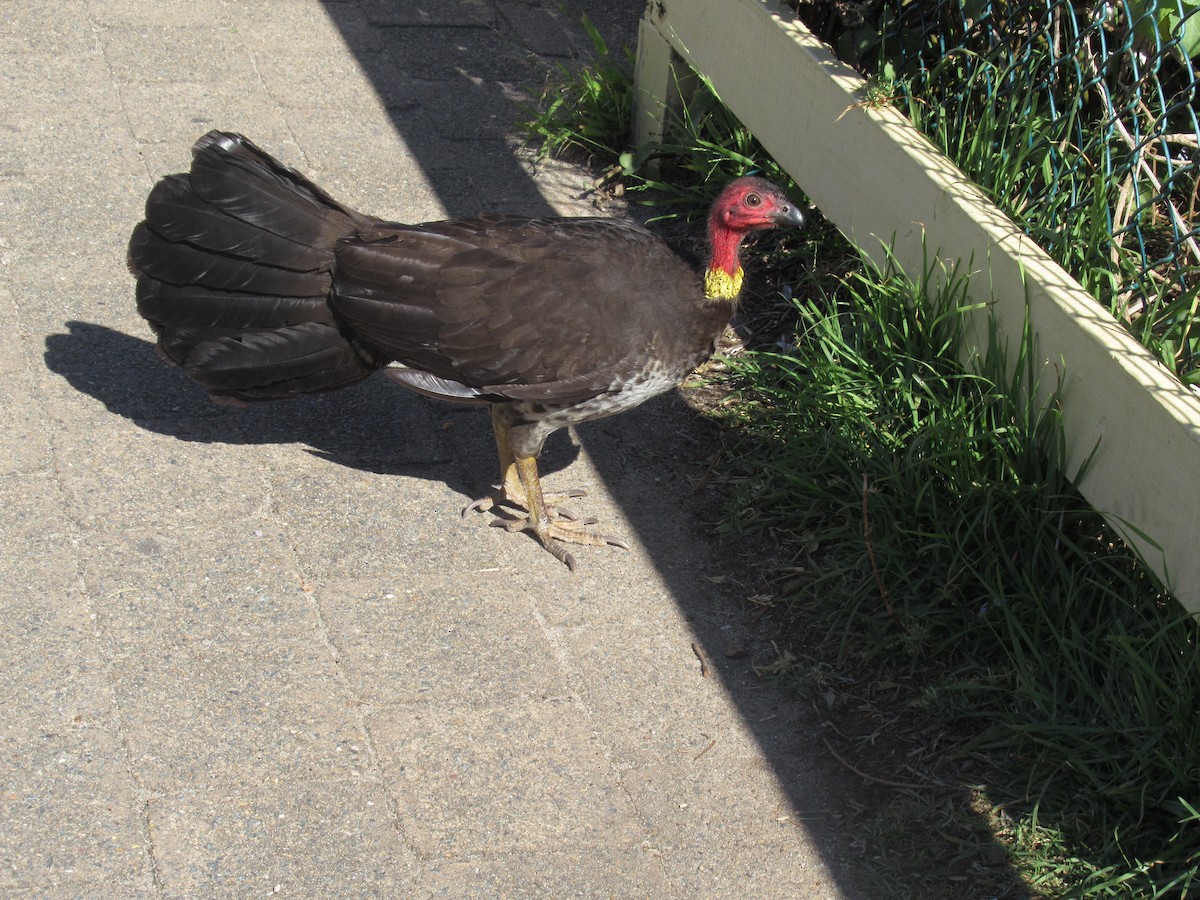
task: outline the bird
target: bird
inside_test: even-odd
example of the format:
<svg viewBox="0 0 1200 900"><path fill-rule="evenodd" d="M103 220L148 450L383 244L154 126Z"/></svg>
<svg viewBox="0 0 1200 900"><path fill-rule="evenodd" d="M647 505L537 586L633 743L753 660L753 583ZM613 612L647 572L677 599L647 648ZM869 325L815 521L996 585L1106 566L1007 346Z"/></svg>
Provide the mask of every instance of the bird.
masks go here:
<svg viewBox="0 0 1200 900"><path fill-rule="evenodd" d="M504 529L527 532L573 572L576 564L569 545L629 547L623 540L591 530L597 519L576 516L563 502L585 492L543 493L537 463L546 438L559 429L623 412L671 389L711 355L738 302L744 275L738 250L751 232L804 224L804 213L776 184L750 175L733 180L716 197L707 219L708 259L693 267L648 229L625 220L599 217L530 217L495 213L419 224L392 222L353 210L240 134L213 130L194 143L190 172L165 176L153 187L130 239L127 263L136 280L136 307L157 337L157 351L223 403L238 405L338 390L382 370L396 383L429 397L488 406L501 467L499 486L461 511L492 511ZM498 516L506 505L516 518Z"/></svg>

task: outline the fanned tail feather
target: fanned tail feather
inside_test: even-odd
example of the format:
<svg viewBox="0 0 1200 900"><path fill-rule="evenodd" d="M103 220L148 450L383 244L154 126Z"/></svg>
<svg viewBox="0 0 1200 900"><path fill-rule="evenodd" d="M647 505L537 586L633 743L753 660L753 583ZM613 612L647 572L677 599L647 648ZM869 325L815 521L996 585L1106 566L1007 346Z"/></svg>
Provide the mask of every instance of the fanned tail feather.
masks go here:
<svg viewBox="0 0 1200 900"><path fill-rule="evenodd" d="M363 357L334 328L318 323L306 323L263 331L211 339L197 347L189 356L183 369L215 396L241 401L287 398L299 394L333 390L357 382L364 377Z"/></svg>
<svg viewBox="0 0 1200 900"><path fill-rule="evenodd" d="M217 397L241 401L274 399L341 388L365 377L388 361L356 340L346 324L337 320L329 304L336 241L370 221L339 203L300 174L282 165L241 136L213 131L196 142L191 172L162 179L147 199L145 220L134 229L129 248L129 266L138 278L138 308L157 333L159 349Z"/></svg>
<svg viewBox="0 0 1200 900"><path fill-rule="evenodd" d="M185 242L219 253L303 272L312 272L328 268L331 255L327 241L324 247L316 241L305 242L235 216L227 209L204 200L194 189L191 177L184 175L173 175L160 180L147 199L147 220L161 237L170 241Z"/></svg>

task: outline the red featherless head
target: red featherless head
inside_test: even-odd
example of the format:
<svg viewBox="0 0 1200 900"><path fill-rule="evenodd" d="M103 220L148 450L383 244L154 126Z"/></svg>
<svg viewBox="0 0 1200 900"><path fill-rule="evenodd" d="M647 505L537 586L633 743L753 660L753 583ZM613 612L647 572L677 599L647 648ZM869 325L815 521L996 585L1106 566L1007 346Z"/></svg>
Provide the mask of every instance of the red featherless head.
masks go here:
<svg viewBox="0 0 1200 900"><path fill-rule="evenodd" d="M797 205L787 198L779 188L764 179L744 176L732 182L718 195L710 211L708 226L711 255L705 279L706 295L713 299L734 300L740 290L743 275L737 253L742 240L750 232L785 225L798 227L804 224L804 218Z"/></svg>

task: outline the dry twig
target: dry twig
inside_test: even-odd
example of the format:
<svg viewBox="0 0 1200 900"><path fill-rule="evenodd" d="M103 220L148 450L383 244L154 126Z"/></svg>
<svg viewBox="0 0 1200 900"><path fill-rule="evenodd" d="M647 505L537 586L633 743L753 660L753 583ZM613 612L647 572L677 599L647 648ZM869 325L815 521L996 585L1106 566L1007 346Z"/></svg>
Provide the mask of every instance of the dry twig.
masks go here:
<svg viewBox="0 0 1200 900"><path fill-rule="evenodd" d="M873 776L861 771L846 760L833 748L828 739L822 736L823 741L827 749L834 758L846 768L863 779L876 783L900 789L922 790L937 788L941 785L931 784L920 784L894 781Z"/></svg>
<svg viewBox="0 0 1200 900"><path fill-rule="evenodd" d="M691 642L691 648L698 659L700 663L700 670L702 678L707 678L709 674L709 668L706 660L697 642Z"/></svg>
<svg viewBox="0 0 1200 900"><path fill-rule="evenodd" d="M890 594L884 582L876 561L871 535L871 530L868 512L868 498L870 490L867 476L864 472L862 482L862 514L864 539L871 568L882 600L887 611L897 626L902 630L906 630L896 613L890 601Z"/></svg>

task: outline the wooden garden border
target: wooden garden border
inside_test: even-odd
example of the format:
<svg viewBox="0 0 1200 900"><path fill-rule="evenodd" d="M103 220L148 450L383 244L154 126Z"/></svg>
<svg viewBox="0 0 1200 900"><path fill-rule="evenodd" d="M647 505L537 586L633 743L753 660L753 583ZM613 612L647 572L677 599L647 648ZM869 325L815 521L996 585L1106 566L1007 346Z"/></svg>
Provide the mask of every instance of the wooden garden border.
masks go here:
<svg viewBox="0 0 1200 900"><path fill-rule="evenodd" d="M1160 576L1189 611L1200 611L1200 400L1163 367L1051 258L1022 232L896 110L864 105L865 82L774 0L651 0L641 27L637 64L635 139L639 146L661 138L666 105L677 92L674 81L681 60L711 79L720 97L828 217L857 245L883 265L886 246L906 271L919 274L936 258L948 270L971 264L970 297L988 304L988 313L976 318L975 334L986 336L990 317L1004 346L1019 347L1028 314L1040 367L1041 396L1059 386L1070 473L1092 458L1078 485L1093 507L1105 515ZM987 349L985 337L976 340L975 353Z"/></svg>

